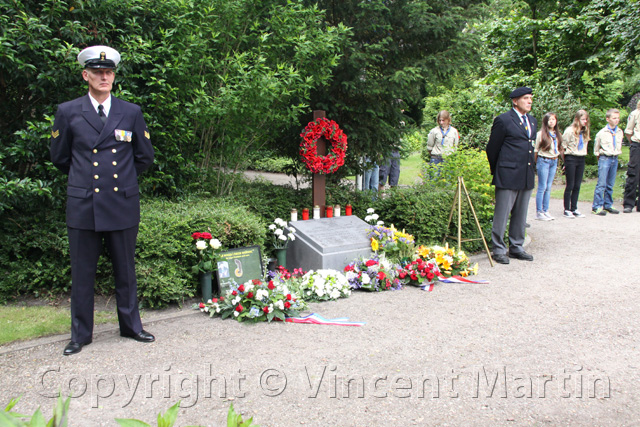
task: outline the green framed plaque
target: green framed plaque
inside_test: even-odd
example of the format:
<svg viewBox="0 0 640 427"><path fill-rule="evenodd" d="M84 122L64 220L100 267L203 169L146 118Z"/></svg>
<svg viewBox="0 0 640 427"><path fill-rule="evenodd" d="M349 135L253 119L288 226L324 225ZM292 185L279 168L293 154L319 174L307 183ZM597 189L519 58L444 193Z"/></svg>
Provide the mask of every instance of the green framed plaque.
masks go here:
<svg viewBox="0 0 640 427"><path fill-rule="evenodd" d="M219 286L219 290L221 295L229 289L232 283L241 284L247 281L255 279L261 280L263 277L263 271L261 251L259 246L251 246L232 249L220 253L217 263L217 268L215 272Z"/></svg>

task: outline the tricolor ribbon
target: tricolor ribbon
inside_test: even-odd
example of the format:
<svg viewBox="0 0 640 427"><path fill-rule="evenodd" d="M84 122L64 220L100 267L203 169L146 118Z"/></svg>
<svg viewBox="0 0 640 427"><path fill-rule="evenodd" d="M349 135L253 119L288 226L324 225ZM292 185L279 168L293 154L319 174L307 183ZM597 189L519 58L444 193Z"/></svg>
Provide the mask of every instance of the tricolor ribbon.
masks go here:
<svg viewBox="0 0 640 427"><path fill-rule="evenodd" d="M286 322L294 323L311 324L328 325L351 326L361 326L365 325L365 322L350 322L348 318L342 318L326 319L320 315L315 313L302 317L287 317Z"/></svg>
<svg viewBox="0 0 640 427"><path fill-rule="evenodd" d="M472 280L464 277L458 276L452 276L448 278L444 276L440 273L437 273L438 280L443 283L460 283L483 284L487 284L490 282L486 280ZM434 283L432 283L420 286L422 290L428 290L430 293L434 287Z"/></svg>

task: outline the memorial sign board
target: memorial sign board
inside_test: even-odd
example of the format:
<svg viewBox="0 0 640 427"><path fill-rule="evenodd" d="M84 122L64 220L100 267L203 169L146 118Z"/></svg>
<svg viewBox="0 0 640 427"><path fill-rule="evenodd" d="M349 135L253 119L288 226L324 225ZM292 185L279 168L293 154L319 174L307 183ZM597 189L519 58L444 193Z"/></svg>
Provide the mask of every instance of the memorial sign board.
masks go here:
<svg viewBox="0 0 640 427"><path fill-rule="evenodd" d="M259 246L251 246L232 249L220 253L217 264L216 276L219 287L220 295L230 288L231 283L241 284L247 281L255 279L261 280L263 276L261 251Z"/></svg>

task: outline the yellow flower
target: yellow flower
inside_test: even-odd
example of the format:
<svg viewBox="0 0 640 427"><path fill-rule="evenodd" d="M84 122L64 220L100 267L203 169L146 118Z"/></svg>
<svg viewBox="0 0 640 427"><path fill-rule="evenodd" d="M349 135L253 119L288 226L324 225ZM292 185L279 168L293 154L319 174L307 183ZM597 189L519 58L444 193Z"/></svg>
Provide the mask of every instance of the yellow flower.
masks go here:
<svg viewBox="0 0 640 427"><path fill-rule="evenodd" d="M463 277L467 277L469 274L466 270L465 271L461 271L460 275Z"/></svg>
<svg viewBox="0 0 640 427"><path fill-rule="evenodd" d="M477 274L479 267L478 263L477 262L471 270L475 276Z"/></svg>
<svg viewBox="0 0 640 427"><path fill-rule="evenodd" d="M371 238L371 247L374 252L379 250L379 243L377 239Z"/></svg>
<svg viewBox="0 0 640 427"><path fill-rule="evenodd" d="M442 262L442 268L444 268L446 270L450 270L451 268L451 264L449 260L443 257Z"/></svg>

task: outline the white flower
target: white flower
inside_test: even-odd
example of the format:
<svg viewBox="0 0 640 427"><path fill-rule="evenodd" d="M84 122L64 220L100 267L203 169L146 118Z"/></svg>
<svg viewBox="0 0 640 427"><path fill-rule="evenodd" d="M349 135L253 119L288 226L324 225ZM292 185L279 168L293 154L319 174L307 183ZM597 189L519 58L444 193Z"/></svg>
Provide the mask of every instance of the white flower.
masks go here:
<svg viewBox="0 0 640 427"><path fill-rule="evenodd" d="M281 234L281 235L278 236L278 239L281 240L285 241L287 240L287 236Z"/></svg>
<svg viewBox="0 0 640 427"><path fill-rule="evenodd" d="M286 222L280 218L276 218L274 221L274 223L282 227L286 226Z"/></svg>
<svg viewBox="0 0 640 427"><path fill-rule="evenodd" d="M274 233L277 236L279 236L283 234L283 230L279 228L275 230Z"/></svg>
<svg viewBox="0 0 640 427"><path fill-rule="evenodd" d="M270 226L269 224L269 229L272 230L276 229L276 225L275 224L271 224Z"/></svg>
<svg viewBox="0 0 640 427"><path fill-rule="evenodd" d="M377 226L381 226L384 225L384 221L378 221L377 224Z"/></svg>
<svg viewBox="0 0 640 427"><path fill-rule="evenodd" d="M209 312L209 307L207 306L205 306L204 309L205 312Z"/></svg>
<svg viewBox="0 0 640 427"><path fill-rule="evenodd" d="M284 308L284 304L282 300L278 300L276 303L276 306L279 308L277 309L283 310Z"/></svg>
<svg viewBox="0 0 640 427"><path fill-rule="evenodd" d="M273 312L274 309L273 304L270 304L268 308L269 312L269 313Z"/></svg>
<svg viewBox="0 0 640 427"><path fill-rule="evenodd" d="M234 316L237 317L239 316L239 312L234 310Z"/></svg>
<svg viewBox="0 0 640 427"><path fill-rule="evenodd" d="M369 222L373 219L372 218L370 215L366 215L368 216L365 216L364 220L366 221L364 222Z"/></svg>
<svg viewBox="0 0 640 427"><path fill-rule="evenodd" d="M217 239L211 239L210 241L210 245L212 248L217 250L218 249L221 247L221 242Z"/></svg>
<svg viewBox="0 0 640 427"><path fill-rule="evenodd" d="M371 218L374 220L378 220L379 216L378 214L374 214L370 216L372 217Z"/></svg>
<svg viewBox="0 0 640 427"><path fill-rule="evenodd" d="M288 227L288 228L290 232L291 233L295 233L296 231L297 230L293 227Z"/></svg>
<svg viewBox="0 0 640 427"><path fill-rule="evenodd" d="M362 278L362 283L365 284L369 284L370 282L370 278L367 274L363 274L361 280Z"/></svg>
<svg viewBox="0 0 640 427"><path fill-rule="evenodd" d="M251 291L254 287L254 286L251 282L247 282L245 285L245 292L247 292Z"/></svg>
<svg viewBox="0 0 640 427"><path fill-rule="evenodd" d="M293 241L294 239L295 241L295 236L294 234L290 234L289 233L288 238Z"/></svg>
<svg viewBox="0 0 640 427"><path fill-rule="evenodd" d="M216 305L216 313L220 313L221 310L219 306Z"/></svg>
<svg viewBox="0 0 640 427"><path fill-rule="evenodd" d="M238 296L232 300L232 304L234 305L238 304L241 300L241 298L242 297Z"/></svg>
<svg viewBox="0 0 640 427"><path fill-rule="evenodd" d="M369 214L373 214L375 212L374 208L368 208L366 212Z"/></svg>
<svg viewBox="0 0 640 427"><path fill-rule="evenodd" d="M202 240L198 240L196 243L196 248L199 250L203 250L207 247L207 243L206 242Z"/></svg>

